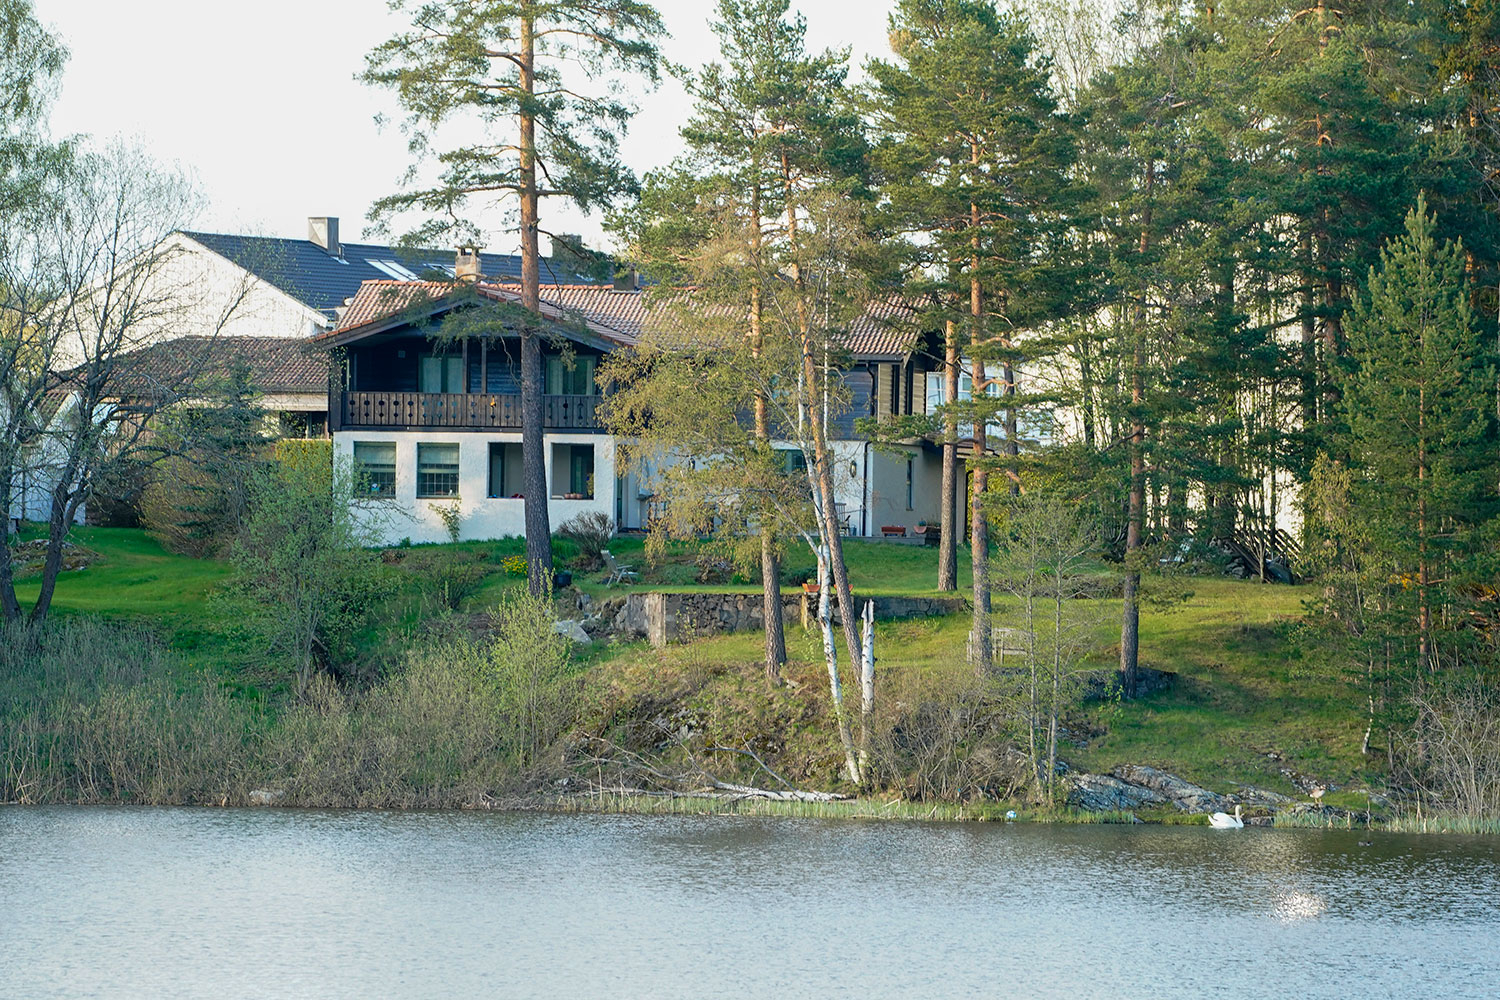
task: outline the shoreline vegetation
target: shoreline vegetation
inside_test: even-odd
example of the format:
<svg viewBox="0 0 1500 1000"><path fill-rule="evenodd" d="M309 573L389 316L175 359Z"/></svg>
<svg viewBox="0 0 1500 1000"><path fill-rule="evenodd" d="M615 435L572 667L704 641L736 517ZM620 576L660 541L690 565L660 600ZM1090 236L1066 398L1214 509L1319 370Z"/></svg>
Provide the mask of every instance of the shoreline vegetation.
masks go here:
<svg viewBox="0 0 1500 1000"><path fill-rule="evenodd" d="M1068 797L1048 806L1033 795L1010 717L1017 706L1004 683L979 687L962 654L967 615L878 624L882 700L871 761L872 785L860 789L843 780L814 634L790 627L786 684L768 690L758 662L758 633L737 633L657 649L617 637L578 646L553 630L553 616L577 605L580 593L613 594L585 571L576 574L581 588L536 606L502 564L518 542L389 550L380 618L389 623L360 637L361 656L340 674L319 674L301 696L223 596L228 574L216 560L171 556L136 529L84 529L78 533L78 565L58 585L59 616L43 628L9 636L0 659L0 802L29 804L115 804L397 809L507 809L921 821L1044 822L1199 824L1207 819L1156 798L1134 808L1078 808ZM1063 718L1065 775L1091 777L1138 795L1144 789L1110 775L1160 774L1218 802L1245 802L1254 825L1500 834L1496 821L1413 809L1391 801L1380 759L1358 753L1362 722L1357 690L1307 636L1302 609L1309 590L1233 580L1201 567L1158 583L1176 597L1143 625L1152 665L1172 679L1163 689L1130 701L1110 692L1083 695ZM929 553L871 542L849 545L857 592L872 593L879 578L897 593L918 593ZM458 610L433 607L429 576L472 556L484 567ZM684 579L704 554L680 545L647 571L638 589L699 586ZM740 787L828 795L825 801L777 801L733 790ZM1105 626L1087 666L1098 674L1113 654ZM997 622L1017 610L1000 600Z"/></svg>
<svg viewBox="0 0 1500 1000"><path fill-rule="evenodd" d="M1168 811L1146 812L1023 807L1007 802L933 803L893 799L855 797L830 801L787 801L746 795L682 793L668 796L606 790L598 792L501 796L452 807L333 806L287 804L271 796L260 801L160 804L143 808L264 808L344 812L496 812L603 815L733 817L919 823L993 823L1209 827L1207 815ZM1500 836L1500 820L1444 814L1363 815L1350 810L1336 813L1284 813L1246 826L1279 829L1350 831L1414 835ZM73 808L115 807L134 803L108 802L89 803L55 802L46 805ZM6 800L0 807L42 807Z"/></svg>

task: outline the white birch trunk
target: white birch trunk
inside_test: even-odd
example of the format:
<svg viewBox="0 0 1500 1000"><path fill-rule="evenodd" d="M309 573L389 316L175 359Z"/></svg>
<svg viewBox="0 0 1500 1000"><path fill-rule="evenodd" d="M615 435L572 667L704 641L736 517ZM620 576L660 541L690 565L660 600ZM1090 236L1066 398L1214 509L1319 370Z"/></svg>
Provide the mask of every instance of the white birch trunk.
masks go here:
<svg viewBox="0 0 1500 1000"><path fill-rule="evenodd" d="M863 611L862 655L860 672L861 682L861 741L859 761L862 772L868 773L872 735L875 692L874 617L874 601L866 600Z"/></svg>
<svg viewBox="0 0 1500 1000"><path fill-rule="evenodd" d="M825 550L819 549L819 617L825 657L829 674L831 695L841 742L845 751L847 773L850 781L857 785L861 783L860 770L844 705L838 667L837 647L832 626L830 593L832 589L832 576Z"/></svg>

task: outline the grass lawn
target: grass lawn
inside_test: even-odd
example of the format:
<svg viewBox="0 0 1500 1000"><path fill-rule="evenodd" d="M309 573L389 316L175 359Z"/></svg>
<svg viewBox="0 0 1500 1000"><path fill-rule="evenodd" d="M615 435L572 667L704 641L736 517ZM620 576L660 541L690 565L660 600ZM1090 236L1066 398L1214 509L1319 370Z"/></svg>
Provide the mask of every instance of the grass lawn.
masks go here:
<svg viewBox="0 0 1500 1000"><path fill-rule="evenodd" d="M1141 626L1141 664L1179 674L1174 686L1134 701L1092 702L1068 721L1073 742L1062 748L1064 757L1076 768L1099 772L1127 763L1157 766L1222 792L1242 783L1300 796L1282 767L1345 787L1380 781L1359 753L1363 725L1361 691L1335 665L1300 651L1294 637L1312 588L1267 585L1208 575L1174 581L1193 595L1165 609L1144 609ZM760 672L761 638L758 633L712 638L659 651L635 643L600 653L598 662L614 682L668 695L704 686L694 697L704 712L748 709ZM969 618L960 615L877 625L880 698L914 699L969 669L963 661ZM789 674L813 689L826 687L819 636L794 626L788 629ZM1089 602L1096 617L1097 643L1087 667L1111 670L1118 656L1119 600ZM1012 597L995 595L996 624L1019 626L1020 609ZM1334 792L1327 802L1363 806L1363 795ZM827 740L830 729L820 720L820 737Z"/></svg>
<svg viewBox="0 0 1500 1000"><path fill-rule="evenodd" d="M1094 704L1072 720L1074 741L1064 753L1075 766L1100 772L1123 763L1156 765L1223 791L1242 781L1293 794L1282 766L1348 787L1373 779L1359 753L1363 723L1360 687L1317 652L1303 653L1295 638L1309 588L1260 585L1217 576L1178 578L1157 589L1192 590L1188 599L1143 611L1141 663L1179 674L1175 686L1133 702ZM230 573L225 563L170 555L139 529L80 528L72 540L93 554L90 565L59 577L54 605L60 614L86 613L159 622L196 662L253 671L255 651L235 648L224 639L229 611L210 598ZM765 694L758 684L761 636L742 633L657 652L637 643L596 646L585 659L601 682L648 685L694 670L714 684L735 686L737 694L724 704L746 705ZM962 671L968 619L961 614L942 619L881 623L876 631L883 698L913 697L930 678ZM486 574L464 609L476 612L493 604L503 590L524 583L500 568L504 557L524 551L520 538L452 546L414 546L390 564L400 581L387 622L409 635L431 606L427 570L457 556L481 563ZM849 539L846 549L853 587L864 594L933 594L937 550ZM628 587L604 588L601 573L575 573L575 583L597 599L636 590L759 591L755 583L697 584L696 546L674 543L656 566L648 563L639 538L620 538L611 547L620 562L636 564L644 579ZM818 636L794 626L787 632L792 675L804 674L808 693L825 686ZM1086 601L1096 618L1096 644L1089 666L1107 669L1117 656L1119 601ZM1019 625L1015 601L997 593L995 605L999 624ZM39 585L33 570L20 575L18 593L23 601L34 600ZM825 739L827 719L818 719L809 732ZM967 585L968 561L961 553L960 585ZM801 569L795 548L784 562ZM560 566L573 553L559 545Z"/></svg>
<svg viewBox="0 0 1500 1000"><path fill-rule="evenodd" d="M91 553L91 562L83 569L62 572L57 583L52 606L59 612L89 612L118 618L129 617L188 619L208 614L208 597L229 576L229 567L220 561L189 558L168 553L156 541L139 529L79 527L72 532L69 541ZM17 597L27 606L36 600L40 587L40 572L22 570L17 579ZM24 537L41 537L39 533L30 531Z"/></svg>

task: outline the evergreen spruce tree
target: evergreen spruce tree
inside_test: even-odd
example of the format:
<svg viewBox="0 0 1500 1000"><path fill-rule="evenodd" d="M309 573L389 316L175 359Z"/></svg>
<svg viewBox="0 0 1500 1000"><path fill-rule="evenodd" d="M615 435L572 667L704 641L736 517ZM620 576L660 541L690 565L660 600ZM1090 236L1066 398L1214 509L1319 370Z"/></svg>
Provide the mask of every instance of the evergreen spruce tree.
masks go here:
<svg viewBox="0 0 1500 1000"><path fill-rule="evenodd" d="M1495 515L1499 467L1493 394L1496 375L1494 342L1482 335L1468 292L1462 246L1436 240L1436 224L1423 198L1407 217L1405 235L1388 246L1369 278L1367 293L1356 300L1348 322L1349 367L1340 380L1347 431L1344 440L1355 473L1351 489L1372 544L1383 559L1376 571L1401 581L1394 600L1405 609L1405 621L1393 641L1410 649L1417 667L1432 670L1444 660L1442 631L1452 633L1469 584L1489 580L1496 566L1479 533ZM1401 634L1416 637L1414 646L1401 642Z"/></svg>

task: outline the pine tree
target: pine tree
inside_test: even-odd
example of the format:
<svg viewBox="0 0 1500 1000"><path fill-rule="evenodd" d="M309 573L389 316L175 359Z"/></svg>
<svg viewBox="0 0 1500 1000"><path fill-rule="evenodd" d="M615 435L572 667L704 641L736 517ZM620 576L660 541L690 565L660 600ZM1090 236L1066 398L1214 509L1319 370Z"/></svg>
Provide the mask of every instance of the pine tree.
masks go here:
<svg viewBox="0 0 1500 1000"><path fill-rule="evenodd" d="M1355 301L1348 324L1349 370L1339 378L1347 430L1344 440L1355 474L1352 487L1354 502L1384 563L1378 569L1402 582L1396 599L1410 609L1403 631L1416 636L1415 662L1420 668L1434 669L1442 659L1439 631L1444 621L1454 625L1452 610L1463 599L1465 584L1488 578L1486 546L1477 544L1479 530L1496 514L1497 432L1492 396L1496 379L1495 352L1470 304L1462 244L1437 242L1435 221L1422 197L1407 218L1405 235L1388 246L1368 278L1368 292Z"/></svg>
<svg viewBox="0 0 1500 1000"><path fill-rule="evenodd" d="M945 328L944 483L951 490L956 479L958 421L973 421L971 514L974 605L972 656L979 670L990 670L987 492L991 470L1001 469L1013 490L1021 477L1018 415L1030 402L1017 380L1016 367L1028 354L1018 337L1071 307L1065 263L1076 259L1064 237L1080 192L1070 173L1075 157L1073 136L1052 92L1048 70L1023 22L984 0L903 0L890 20L895 63L871 62L876 120L882 139L876 151L889 227L912 236L911 298L934 303L925 313L928 324ZM944 501L943 583L956 582L952 553L959 520ZM956 399L961 333L972 365L972 398L965 405ZM992 455L988 431L998 421L1001 458Z"/></svg>
<svg viewBox="0 0 1500 1000"><path fill-rule="evenodd" d="M1336 393L1332 375L1343 346L1343 317L1353 292L1416 194L1412 184L1427 122L1423 102L1407 100L1405 95L1431 93L1430 61L1421 56L1430 34L1424 12L1417 6L1384 0L1337 4L1278 0L1226 0L1203 15L1202 31L1215 41L1206 51L1217 124L1224 143L1250 172L1245 194L1258 211L1264 250L1255 261L1265 271L1254 279L1267 298L1276 323L1295 322L1299 333L1298 369L1304 441L1296 468L1303 478L1332 416Z"/></svg>
<svg viewBox="0 0 1500 1000"><path fill-rule="evenodd" d="M617 76L635 73L654 83L658 70L656 39L665 29L653 6L634 0L525 0L448 3L429 0L393 0L393 9L410 11L415 26L372 50L363 81L394 90L408 117L404 125L414 162L405 179L415 184L420 163L433 156L441 168L435 183L380 199L370 215L384 226L413 211L428 217L405 238L418 245L449 236L459 246L479 245L480 227L460 213L515 197L519 204L522 308L534 314L540 307L539 204L546 198L564 198L587 212L635 191L635 179L619 157L619 140L633 111L620 95ZM534 596L551 587L551 545L542 420L544 382L538 329L523 323L521 330L523 472L529 585ZM455 124L478 130L474 141L437 151ZM612 81L603 93L586 94L574 89L578 78Z"/></svg>

